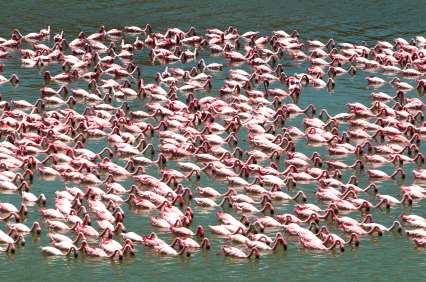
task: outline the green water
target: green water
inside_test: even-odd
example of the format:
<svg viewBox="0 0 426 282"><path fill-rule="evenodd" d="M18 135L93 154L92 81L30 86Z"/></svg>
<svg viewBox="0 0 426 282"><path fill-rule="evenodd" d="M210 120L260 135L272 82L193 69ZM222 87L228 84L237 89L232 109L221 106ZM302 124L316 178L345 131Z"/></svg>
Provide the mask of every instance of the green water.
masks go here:
<svg viewBox="0 0 426 282"><path fill-rule="evenodd" d="M63 28L67 38L74 36L81 30L94 33L102 23L109 28L150 23L156 31L164 32L167 28L177 26L185 30L192 25L202 32L208 27L225 28L229 25L235 25L241 32L256 30L266 33L280 29L288 31L299 29L303 40L310 39L326 40L332 36L337 42L391 40L397 37L411 38L416 35L424 35L424 1L412 1L408 4L394 1L375 1L370 4L350 1L306 1L280 2L282 3L249 1L213 1L209 3L202 1L87 1L86 5L77 1L1 1L0 6L0 36L8 37L12 29L18 27L25 33L36 31L50 24L54 33ZM126 258L122 262L83 258L46 258L40 252L39 247L49 245L44 224L43 235L38 239L27 238L27 246L18 249L15 255L0 255L0 281L174 281L178 280L199 281L253 281L262 279L268 281L425 281L424 269L425 250L415 249L409 238L387 232L382 238L363 237L359 249L346 248L345 253L317 253L300 249L297 243L290 241L288 251L262 256L260 260L245 261L230 259L219 255L223 240L207 233L213 244L212 251L195 253L190 257L167 258L158 256L148 249L138 246L136 258ZM320 109L326 107L331 114L346 111L345 103L357 101L369 106L371 102L369 95L372 91L366 87L363 71L354 77L342 76L337 79L335 92L331 94L324 90L304 89L299 104L301 108L313 102ZM22 81L17 88L6 85L1 86L0 91L4 99L23 99L33 102L39 97L39 89L44 85L39 69L21 69L15 53L12 59L2 61L6 66L4 75L8 78L10 73L18 73ZM371 211L377 222L388 225L402 213L414 213L426 217L423 204L419 202L408 208L395 207L388 212L377 210ZM136 214L123 205L126 215L125 224L128 230L144 234L156 231L149 223L149 214ZM47 207L53 207L54 191L65 189L62 181L43 181L36 177L32 187L33 194L44 193L48 199ZM143 76L146 81L153 81L156 72L162 71L164 67L150 64L146 51L136 53L135 61L143 68ZM215 211L195 208L194 226L216 224ZM379 185L383 192L400 198L400 183L391 181ZM306 146L303 140L297 143L297 150L306 153L318 151L327 159L326 148ZM227 189L223 181L211 180L202 174L201 185L213 186L222 192ZM303 72L307 65L284 61L287 73ZM221 86L229 67L222 72L214 75L214 86L211 95ZM315 185L305 185L300 188L307 192L309 201L324 206L315 200ZM106 145L106 140L91 140L88 147L97 152ZM38 205L30 208L27 224L39 219ZM293 203L275 205L277 214L292 211ZM0 200L19 204L19 196L1 194ZM221 58L209 56L209 51L202 51L201 55L208 62L223 62ZM145 103L135 99L130 104L132 110L140 108ZM247 148L245 132L240 131L240 147ZM364 172L359 175L361 188L369 182ZM289 125L301 126L302 116L290 120ZM160 232L160 237L170 242L173 236ZM147 172L158 177L159 171L151 166ZM86 87L84 82L73 83L70 87ZM380 90L392 94L394 89L387 86ZM48 67L54 73L60 72L59 66ZM414 182L409 172L405 184ZM353 157L344 158L345 163L353 163ZM385 167L386 172L392 171L393 167ZM357 219L362 216L358 213L352 213ZM406 166L405 171L410 172L412 166ZM132 185L129 181L122 183L126 186ZM77 109L81 110L85 107L78 104ZM344 180L350 175L345 172ZM195 63L189 62L187 68Z"/></svg>

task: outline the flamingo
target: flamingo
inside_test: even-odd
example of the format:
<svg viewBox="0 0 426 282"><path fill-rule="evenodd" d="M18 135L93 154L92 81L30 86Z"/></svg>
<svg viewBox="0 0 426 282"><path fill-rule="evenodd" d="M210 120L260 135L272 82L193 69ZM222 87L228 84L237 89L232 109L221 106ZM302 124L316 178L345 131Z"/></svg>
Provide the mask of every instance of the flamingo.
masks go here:
<svg viewBox="0 0 426 282"><path fill-rule="evenodd" d="M163 244L154 247L155 250L158 254L166 256L179 256L184 254L187 249L187 247L185 246L179 251L177 251L168 245L167 244ZM190 252L186 252L186 255L189 256L192 254Z"/></svg>
<svg viewBox="0 0 426 282"><path fill-rule="evenodd" d="M401 174L401 176L404 180L405 176L405 172L401 169L400 168L396 170L390 175L389 175L382 171L374 169L370 169L367 171L370 178L372 178L382 180L391 179L395 177L396 175Z"/></svg>
<svg viewBox="0 0 426 282"><path fill-rule="evenodd" d="M279 232L277 234L274 241L271 246L259 240L255 240L251 241L252 240L246 240L245 243L250 249L255 248L262 251L275 251L278 247L280 243L282 245L284 250L287 250L287 243Z"/></svg>
<svg viewBox="0 0 426 282"><path fill-rule="evenodd" d="M30 228L24 224L20 223L8 223L7 225L9 229L9 230L13 230L19 233L27 234L32 232L36 232L36 234L40 235L42 230L40 225L39 222L35 221L32 226L31 228Z"/></svg>
<svg viewBox="0 0 426 282"><path fill-rule="evenodd" d="M355 246L359 246L360 245L360 241L359 237L356 233L352 233L349 240L347 241L346 241L336 234L330 233L326 227L323 228L322 227L320 233L324 239L323 244L325 244L330 241L332 244L336 241L340 241L342 245L351 245L354 241Z"/></svg>
<svg viewBox="0 0 426 282"><path fill-rule="evenodd" d="M123 255L121 251L117 250L116 250L111 254L106 253L102 248L94 248L89 246L86 240L81 243L81 245L80 249L83 249L86 254L87 255L92 257L109 258L111 259L117 256L118 256L119 260L121 260L123 259Z"/></svg>
<svg viewBox="0 0 426 282"><path fill-rule="evenodd" d="M48 246L44 246L46 247L41 247L41 251L44 255L49 256L67 256L71 254L71 251L74 255L74 257L77 257L78 255L77 250L73 247L71 248L66 252L65 253L58 249L54 247Z"/></svg>
<svg viewBox="0 0 426 282"><path fill-rule="evenodd" d="M201 249L206 248L204 249L208 250L212 247L211 246L209 239L205 237L202 241L201 244L198 243L192 239L188 237L183 237L185 238L177 237L171 245L172 246L174 246L175 243L179 243L179 245L187 247L189 249Z"/></svg>
<svg viewBox="0 0 426 282"><path fill-rule="evenodd" d="M324 246L321 240L316 241L318 240L313 241L309 240L305 240L301 237L299 237L299 241L300 245L304 248L315 250L324 251L328 251L333 249L337 246L339 246L340 251L343 252L344 252L344 247L340 240L335 240L333 244L329 247Z"/></svg>
<svg viewBox="0 0 426 282"><path fill-rule="evenodd" d="M223 247L223 251L225 255L233 258L242 259L249 259L254 255L256 259L259 259L260 257L259 251L255 248L253 248L251 249L249 254L244 253L243 251L235 247Z"/></svg>
<svg viewBox="0 0 426 282"><path fill-rule="evenodd" d="M394 230L397 226L400 233L402 231L402 227L399 221L394 221L392 225L389 227L388 228L380 224L374 223L362 223L361 226L366 229L369 229L373 228L380 229L381 232L388 231L388 232Z"/></svg>

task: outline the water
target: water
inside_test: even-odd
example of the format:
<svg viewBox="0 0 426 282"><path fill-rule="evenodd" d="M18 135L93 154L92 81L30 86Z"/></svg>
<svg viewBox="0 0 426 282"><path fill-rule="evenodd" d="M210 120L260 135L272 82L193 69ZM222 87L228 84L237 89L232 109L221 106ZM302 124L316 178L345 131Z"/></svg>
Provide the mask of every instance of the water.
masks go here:
<svg viewBox="0 0 426 282"><path fill-rule="evenodd" d="M423 1L411 1L407 3L396 1L371 1L367 4L362 1L283 1L218 1L208 3L201 1L91 1L82 5L79 1L1 1L0 8L1 25L0 36L8 37L13 28L19 28L24 33L36 31L50 24L55 32L63 28L68 39L80 31L95 32L103 23L109 28L150 23L156 31L164 31L169 27L177 26L184 29L194 26L200 31L209 27L225 28L229 25L235 25L241 32L255 30L267 33L273 30L299 30L303 40L312 39L326 40L333 36L338 42L374 42L378 40L392 40L397 37L411 38L416 35L424 35ZM251 281L263 279L274 281L397 281L405 280L424 281L424 250L414 248L409 239L388 232L382 238L363 237L360 249L347 249L345 253L317 253L301 250L296 242L290 242L288 251L264 256L259 260L242 261L225 258L217 254L223 241L208 233L214 247L209 253L199 252L188 258L169 258L159 257L148 250L138 246L136 258L127 258L122 262L81 258L47 258L41 255L38 247L47 245L45 225L40 240L27 238L27 246L18 249L16 255L0 255L0 280L5 281L73 281L82 280L125 281L172 281L176 279L214 281L220 280ZM364 79L365 73L360 72L353 79L346 76L337 78L336 91L330 94L323 90L304 89L299 105L303 107L314 101L319 109L326 108L333 114L345 111L345 103L357 101L368 105L371 101ZM5 84L0 89L3 99L24 99L34 102L39 96L39 90L42 86L41 69L22 69L15 59L3 61L6 65L5 76L16 71L22 79L17 89ZM411 208L393 208L389 211L373 211L374 219L387 226L402 213L415 213L422 216L426 216L422 203L417 203ZM32 187L33 194L45 193L48 198L48 208L53 206L54 191L65 188L61 181L43 181L37 178ZM148 216L128 213L125 223L127 228L138 233L147 234L155 229L150 226ZM137 54L136 60L143 69L143 77L151 82L155 73L162 70L162 66L152 66L146 59L147 51ZM207 211L195 208L195 221L192 226L215 224L214 210ZM385 182L380 188L384 193L400 197L399 182ZM301 72L307 66L288 61L287 73ZM302 141L297 144L297 149L303 152L324 151L322 147L306 147ZM215 74L214 91L219 88L228 68L224 72ZM104 140L90 141L89 148L98 151L106 144ZM302 189L307 192L310 201L317 203L313 194L314 185L305 185ZM0 195L1 200L19 204L19 197L15 195ZM293 204L277 204L279 214L293 209ZM28 224L39 218L36 206L31 208ZM210 62L222 60L210 56L207 50L200 54ZM409 176L405 183L412 184L411 166L406 166ZM369 181L363 172L360 176L362 188ZM222 182L214 182L220 192L226 189ZM132 110L141 106L139 100L130 103ZM204 175L201 181L201 185L212 185ZM295 125L300 125L302 116L290 121ZM158 170L149 167L148 172L158 177ZM61 71L58 66L48 67L53 73ZM74 83L71 87L85 87L85 83ZM169 242L172 237L167 234L159 234ZM384 87L383 91L393 93L391 87ZM349 164L354 160L350 157L343 160ZM244 144L245 137L241 133L239 137ZM387 167L386 172L392 171L392 167Z"/></svg>

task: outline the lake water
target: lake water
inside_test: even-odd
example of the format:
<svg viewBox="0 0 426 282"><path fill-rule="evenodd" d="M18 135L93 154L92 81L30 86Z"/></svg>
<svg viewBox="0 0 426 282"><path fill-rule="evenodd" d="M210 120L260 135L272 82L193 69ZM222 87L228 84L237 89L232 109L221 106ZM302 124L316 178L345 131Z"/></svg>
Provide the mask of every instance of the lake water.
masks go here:
<svg viewBox="0 0 426 282"><path fill-rule="evenodd" d="M0 36L7 38L13 28L18 28L24 33L34 32L51 24L54 33L63 29L67 38L75 36L82 30L90 33L98 30L100 25L119 28L128 25L143 26L149 22L155 31L163 32L169 27L178 27L184 30L194 25L201 34L208 26L224 29L230 25L237 27L241 33L251 30L267 33L281 29L289 32L296 28L300 33L302 40L310 39L327 40L332 37L338 42L366 42L371 44L378 40L392 40L397 37L410 39L417 35L425 36L424 13L425 8L423 1L323 1L221 1L96 1L57 1L1 1L0 6ZM43 235L38 239L27 238L27 246L18 249L15 255L0 255L0 280L5 281L134 281L216 281L220 280L239 281L254 281L262 279L268 281L425 281L425 250L415 248L409 238L388 232L382 237L363 237L360 248L355 249L347 248L345 252L316 253L300 249L297 243L290 241L288 251L262 256L260 260L242 261L230 259L218 254L224 240L207 233L213 244L211 252L198 252L189 257L167 258L158 256L138 245L136 258L127 258L123 261L95 260L84 258L46 258L40 252L39 247L49 245L44 224ZM325 90L304 89L299 104L301 108L314 102L319 109L326 108L333 114L346 111L345 103L360 102L366 105L372 103L369 94L373 91L367 88L364 78L367 74L360 71L355 77L343 76L337 79L335 92L329 93ZM0 91L4 99L24 99L34 102L39 96L43 82L39 69L22 69L15 58L3 61L6 65L5 76L15 72L20 76L21 82L17 88L6 85L1 86ZM380 210L372 212L376 221L388 226L402 213L414 213L426 217L424 204L420 202L410 208L396 207L387 212ZM125 222L127 229L138 233L147 234L156 230L149 224L149 215L129 212ZM62 181L42 181L36 177L31 190L36 194L43 192L48 197L48 207L53 207L54 191L65 189ZM136 55L136 62L144 68L142 75L146 81L153 81L156 72L164 70L164 66L150 65L146 50ZM196 208L193 226L216 224L215 211ZM400 198L400 183L390 181L379 185L384 193ZM306 70L306 64L297 64L290 61L285 62L287 74ZM226 190L225 184L218 181L212 182L203 174L200 185L211 185L222 192ZM325 147L309 147L302 141L297 144L297 149L305 153L316 151L325 152ZM211 93L220 88L229 68L214 76L214 87ZM314 195L315 185L305 185L298 188L305 190L310 202L325 205L317 202ZM89 141L89 148L98 151L106 145L105 139ZM31 208L27 224L40 219L36 206ZM278 214L293 210L293 204L276 204ZM13 195L0 195L1 200L19 204L19 196ZM209 62L224 62L221 58L211 57L206 49L200 53ZM361 188L369 182L363 171L359 176ZM404 183L412 184L411 166L405 166L409 176ZM132 111L144 105L139 101L131 101ZM302 116L291 120L289 124L301 126ZM242 147L247 148L246 136L241 132ZM171 242L172 237L168 234L160 234L161 238ZM158 177L159 172L154 168L149 168L148 172ZM382 90L392 94L394 89L386 85ZM57 65L49 69L55 74L61 70ZM85 87L85 83L77 82L70 87ZM344 158L345 163L353 163L353 157ZM389 173L394 168L389 166L384 169ZM360 218L360 213L354 213L355 218ZM186 67L195 64L190 61ZM346 172L344 180L350 176ZM124 182L128 187L131 182Z"/></svg>

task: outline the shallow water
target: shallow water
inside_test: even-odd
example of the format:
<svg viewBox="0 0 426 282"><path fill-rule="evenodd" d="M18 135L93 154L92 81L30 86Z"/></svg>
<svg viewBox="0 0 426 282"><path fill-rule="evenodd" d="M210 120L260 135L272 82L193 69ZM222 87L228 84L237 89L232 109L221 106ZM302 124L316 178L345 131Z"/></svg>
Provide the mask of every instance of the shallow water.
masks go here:
<svg viewBox="0 0 426 282"><path fill-rule="evenodd" d="M235 25L241 32L256 30L266 33L280 29L288 31L298 29L303 40L312 39L326 40L332 36L339 42L373 42L377 40L392 40L397 37L411 38L416 35L424 35L424 1L412 1L408 3L393 1L369 1L374 3L366 4L361 1L318 1L301 0L290 3L286 1L216 1L209 3L197 1L89 1L85 4L77 4L72 1L12 1L0 3L0 36L8 37L12 29L18 27L24 33L36 31L50 24L54 33L64 29L67 39L82 30L93 33L103 23L109 28L150 23L155 31L164 31L169 27L177 26L183 29L194 26L199 30L209 27L225 28L229 25ZM425 250L414 248L410 240L397 234L387 233L382 238L364 237L358 250L347 248L345 253L317 253L301 250L296 242L290 242L288 252L265 255L260 260L244 261L229 259L217 254L223 240L208 234L214 246L210 253L198 252L187 258L169 258L159 257L148 250L138 246L136 258L127 258L122 262L81 258L45 258L38 249L48 244L45 227L39 242L28 237L26 246L18 249L15 255L0 255L0 280L5 281L72 281L81 280L126 281L173 281L179 279L213 281L223 279L252 281L262 279L270 281L381 281L424 281ZM344 76L337 78L335 93L329 93L325 90L304 89L299 104L302 108L313 101L319 109L326 108L333 114L345 111L345 103L356 101L367 105L371 103L369 95L372 91L366 87L363 71L352 77ZM33 102L38 98L43 82L38 69L22 69L15 59L2 61L6 64L5 77L14 72L19 74L21 82L17 88L6 85L1 86L0 91L4 99L25 99ZM425 217L424 203L417 203L411 208L394 207L388 212L378 210L372 212L375 220L387 226L402 213L414 213ZM48 199L48 208L53 206L54 191L65 188L62 181L43 181L36 178L31 191L36 194L45 193ZM147 234L155 230L150 224L148 215L138 215L130 212L125 221L126 228L137 233ZM164 68L158 65L152 66L146 59L146 50L135 57L138 64L142 65L144 78L151 82L156 72ZM207 211L195 208L195 216L193 226L215 224L216 220L213 210ZM379 188L386 193L400 198L399 182L385 182ZM305 153L316 151L324 152L326 148L305 146L303 140L297 144L297 149ZM287 73L301 72L307 66L287 61ZM221 86L227 70L214 76L214 87L212 93ZM315 185L306 185L300 188L307 192L310 201L316 202L314 194ZM103 140L92 140L88 148L98 151L107 143ZM292 210L293 204L277 204L277 214ZM2 195L1 200L19 204L18 195ZM30 209L29 223L39 219L36 205ZM208 51L202 51L201 56L206 58L207 62L222 61L210 56ZM411 166L405 166L409 176L404 183L412 184ZM131 101L132 111L141 106L141 101ZM290 124L300 126L303 116L292 120ZM360 187L368 183L367 177L362 172ZM204 174L200 185L212 185ZM216 181L218 190L225 191L224 183ZM393 89L387 86L380 90L393 94ZM149 172L158 177L158 171L150 167ZM161 237L170 241L172 236L161 233ZM60 67L54 66L50 71L58 72ZM79 82L72 85L84 87L85 83ZM351 163L353 158L345 158L345 163ZM244 142L245 136L241 133L239 137ZM388 173L393 167L386 167Z"/></svg>

